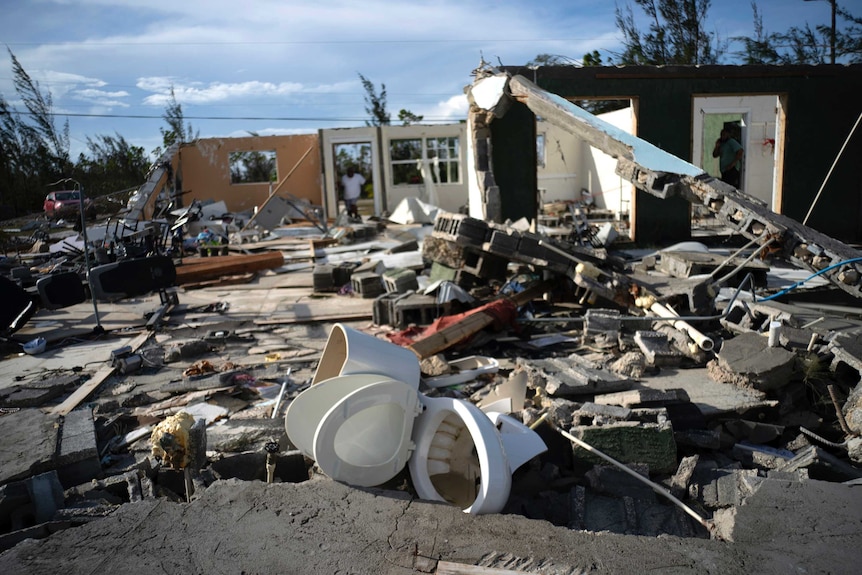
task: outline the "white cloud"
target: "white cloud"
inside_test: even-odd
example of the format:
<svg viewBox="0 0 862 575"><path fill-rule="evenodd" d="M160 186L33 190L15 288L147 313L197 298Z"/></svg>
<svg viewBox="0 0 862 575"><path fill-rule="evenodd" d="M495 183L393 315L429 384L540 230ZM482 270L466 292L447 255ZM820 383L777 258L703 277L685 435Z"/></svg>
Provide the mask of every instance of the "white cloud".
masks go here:
<svg viewBox="0 0 862 575"><path fill-rule="evenodd" d="M465 94L461 94L451 97L444 101L440 102L424 115L427 118L432 118L436 120L450 120L454 122L466 119L469 106L467 98Z"/></svg>
<svg viewBox="0 0 862 575"><path fill-rule="evenodd" d="M142 100L145 105L164 106L170 101L170 93L172 88L177 102L192 104L209 104L228 101L238 101L247 102L255 98L280 97L302 94L324 94L341 92L354 83L346 82L307 86L297 82L282 82L250 81L235 83L215 82L205 85L199 82L186 82L168 77L149 77L138 79L136 84L139 89L153 93Z"/></svg>

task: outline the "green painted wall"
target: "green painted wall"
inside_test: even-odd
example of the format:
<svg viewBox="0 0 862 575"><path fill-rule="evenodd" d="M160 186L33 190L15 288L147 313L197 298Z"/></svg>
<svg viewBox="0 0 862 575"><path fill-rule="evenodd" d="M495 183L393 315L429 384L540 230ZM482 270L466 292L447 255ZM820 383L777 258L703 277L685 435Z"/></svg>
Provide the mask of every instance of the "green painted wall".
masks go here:
<svg viewBox="0 0 862 575"><path fill-rule="evenodd" d="M683 159L692 160L692 103L695 96L778 94L784 96L787 107L783 177L783 214L802 221L839 151L862 111L862 66L823 65L819 66L714 66L692 67L543 67L536 70L509 67L506 72L522 75L548 91L569 98L634 98L637 102L638 136ZM860 125L836 166L808 222L809 226L847 242L862 242L862 129ZM685 204L660 200L638 191L637 230L639 243L652 243L671 237L681 240L689 236L689 214Z"/></svg>
<svg viewBox="0 0 862 575"><path fill-rule="evenodd" d="M500 191L502 219L515 221L523 217L534 221L538 214L537 188L536 117L524 104L513 104L501 118L496 118L490 124L492 140L492 156L494 179Z"/></svg>

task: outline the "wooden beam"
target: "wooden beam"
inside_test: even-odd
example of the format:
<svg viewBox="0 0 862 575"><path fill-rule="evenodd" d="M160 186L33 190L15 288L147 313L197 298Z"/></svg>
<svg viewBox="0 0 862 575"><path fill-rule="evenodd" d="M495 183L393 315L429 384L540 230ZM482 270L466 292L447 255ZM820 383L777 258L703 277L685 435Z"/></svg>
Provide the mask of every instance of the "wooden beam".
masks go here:
<svg viewBox="0 0 862 575"><path fill-rule="evenodd" d="M325 322L357 321L371 318L373 314L370 312L365 312L334 314L317 315L305 317L293 317L280 319L276 318L266 319L257 319L253 321L254 325L262 326L275 325L297 324Z"/></svg>
<svg viewBox="0 0 862 575"><path fill-rule="evenodd" d="M101 368L88 380L84 383L63 402L48 412L53 415L66 415L76 407L98 387L103 382L115 372L115 367L109 365ZM147 340L151 334L150 332L144 332L137 336L127 344L131 348L133 352L137 351Z"/></svg>
<svg viewBox="0 0 862 575"><path fill-rule="evenodd" d="M209 258L198 258L191 264L187 258L182 265L176 267L176 281L177 285L200 282L226 276L240 275L268 269L280 268L284 263L283 254L279 251L268 251L260 254L220 256Z"/></svg>
<svg viewBox="0 0 862 575"><path fill-rule="evenodd" d="M494 322L496 318L491 313L482 312L467 316L462 320L443 329L420 339L408 346L421 360L441 352L467 339ZM507 299L519 307L541 296L548 286L543 282L511 296L503 296L503 299Z"/></svg>

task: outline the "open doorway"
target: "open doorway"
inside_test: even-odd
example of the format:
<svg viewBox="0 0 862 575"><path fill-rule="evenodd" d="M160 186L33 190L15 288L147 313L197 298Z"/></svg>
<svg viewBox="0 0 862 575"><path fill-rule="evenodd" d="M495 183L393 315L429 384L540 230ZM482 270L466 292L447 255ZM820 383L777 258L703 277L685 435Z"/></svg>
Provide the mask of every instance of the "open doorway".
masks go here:
<svg viewBox="0 0 862 575"><path fill-rule="evenodd" d="M739 95L735 96L695 96L693 101L692 136L692 162L714 177L720 177L718 159L711 157L715 142L723 128L728 128L744 149L739 189L744 192L762 201L774 212L781 213L781 193L780 178L782 159L783 109L779 95Z"/></svg>
<svg viewBox="0 0 862 575"><path fill-rule="evenodd" d="M337 212L344 211L342 182L342 177L346 175L350 168L364 179L358 203L358 207L360 215L373 215L375 211L373 156L373 147L370 141L362 142L338 143L332 144L332 154L334 165L337 204L338 206Z"/></svg>
<svg viewBox="0 0 862 575"><path fill-rule="evenodd" d="M713 177L721 178L720 163L720 157L714 157L713 152L716 141L720 138L721 133L726 130L731 138L737 142L745 149L743 142L747 142L746 132L747 128L747 114L733 113L706 113L703 120L702 143L702 154L700 166ZM739 169L740 175L738 189L745 191L746 158L744 153Z"/></svg>

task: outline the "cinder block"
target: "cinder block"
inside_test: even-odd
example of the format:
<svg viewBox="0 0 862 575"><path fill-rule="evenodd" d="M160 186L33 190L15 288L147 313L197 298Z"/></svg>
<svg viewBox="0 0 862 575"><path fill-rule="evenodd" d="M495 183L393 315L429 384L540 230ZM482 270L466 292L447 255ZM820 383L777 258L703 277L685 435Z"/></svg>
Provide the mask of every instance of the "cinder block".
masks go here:
<svg viewBox="0 0 862 575"><path fill-rule="evenodd" d="M480 248L483 243L488 240L490 233L490 229L487 223L481 220L460 214L438 214L436 219L433 233L436 237L452 241L463 246L472 245Z"/></svg>
<svg viewBox="0 0 862 575"><path fill-rule="evenodd" d="M618 422L600 426L576 426L570 431L573 435L606 454L623 463L642 463L648 465L650 470L657 473L671 473L677 469L677 450L672 427L669 422L655 423L633 422ZM604 460L573 444L575 459L596 464Z"/></svg>
<svg viewBox="0 0 862 575"><path fill-rule="evenodd" d="M505 278L507 271L509 259L491 254L466 250L464 254L464 262L461 270L483 279L501 279Z"/></svg>
<svg viewBox="0 0 862 575"><path fill-rule="evenodd" d="M373 304L372 313L372 321L374 325L390 325L392 315L390 312L390 307L392 300L402 296L404 294L392 293L384 293L376 298Z"/></svg>
<svg viewBox="0 0 862 575"><path fill-rule="evenodd" d="M437 302L435 297L421 294L410 294L393 302L394 313L392 320L392 325L400 329L404 329L410 325L428 325L434 321L441 313L441 307Z"/></svg>
<svg viewBox="0 0 862 575"><path fill-rule="evenodd" d="M313 290L316 292L322 292L335 291L336 289L333 279L333 266L326 264L317 264L313 270Z"/></svg>
<svg viewBox="0 0 862 575"><path fill-rule="evenodd" d="M415 291L419 288L415 270L406 268L396 268L398 269L389 270L384 273L382 277L386 293L397 293L402 294L412 290Z"/></svg>
<svg viewBox="0 0 862 575"><path fill-rule="evenodd" d="M702 461L697 465L689 487L689 496L698 501L704 506L710 509L717 509L740 505L744 499L753 493L749 479L757 476L759 472L755 469L747 469L719 468L713 461Z"/></svg>
<svg viewBox="0 0 862 575"><path fill-rule="evenodd" d="M517 255L518 251L518 245L520 241L520 235L517 231L509 230L495 230L491 232L490 240L485 247L488 252L499 255L503 257L511 258Z"/></svg>
<svg viewBox="0 0 862 575"><path fill-rule="evenodd" d="M351 284L353 292L364 298L373 298L378 296L385 291L384 285L380 275L368 272L353 274L351 278Z"/></svg>

